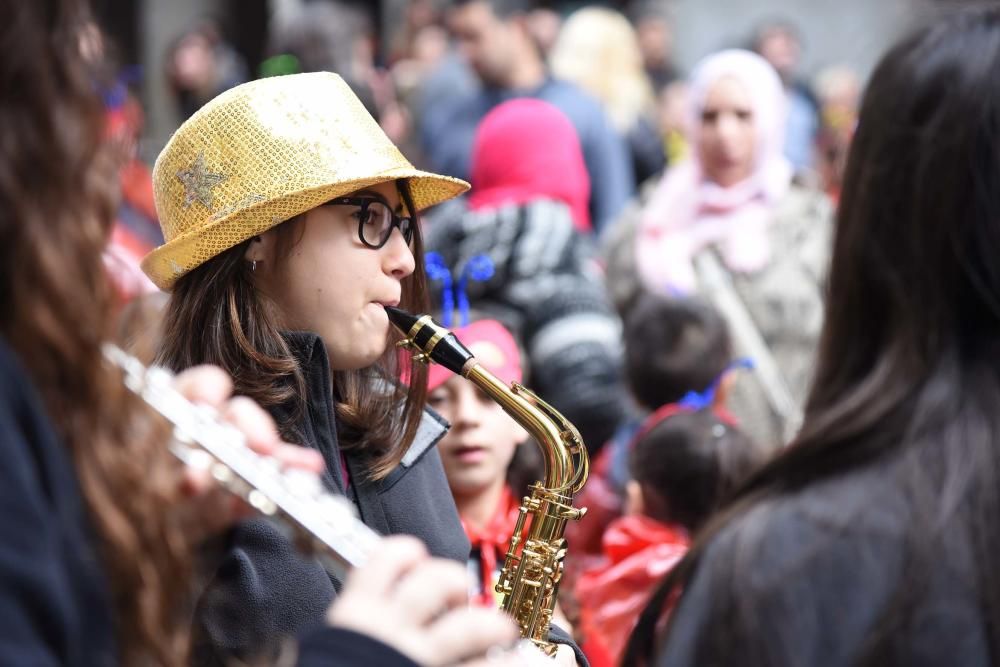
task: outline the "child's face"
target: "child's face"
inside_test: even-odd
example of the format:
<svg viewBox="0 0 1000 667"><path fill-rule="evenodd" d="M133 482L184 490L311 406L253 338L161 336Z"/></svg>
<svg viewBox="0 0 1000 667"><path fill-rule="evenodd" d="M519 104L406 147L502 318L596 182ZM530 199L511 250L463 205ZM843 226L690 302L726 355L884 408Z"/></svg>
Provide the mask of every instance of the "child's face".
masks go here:
<svg viewBox="0 0 1000 667"><path fill-rule="evenodd" d="M315 332L324 340L333 370L349 370L370 366L381 356L387 346L389 323L383 305L398 305L402 291L402 281L415 270L414 256L399 229L394 229L385 245L378 249L366 247L358 236L358 207L342 205L319 206L305 214L288 255L275 263L273 252L256 271L267 293L279 307L289 328ZM393 209L399 208L400 196L394 182L388 182L373 186L352 195L374 192L385 198ZM272 230L262 235L269 246L274 248L274 234ZM252 243L248 253L255 251Z"/></svg>
<svg viewBox="0 0 1000 667"><path fill-rule="evenodd" d="M521 426L502 410L499 405L465 378L453 377L430 393L428 400L430 406L453 425L438 445L451 490L456 495L468 496L485 491L497 484L505 482L507 468L518 445L527 439L527 434Z"/></svg>

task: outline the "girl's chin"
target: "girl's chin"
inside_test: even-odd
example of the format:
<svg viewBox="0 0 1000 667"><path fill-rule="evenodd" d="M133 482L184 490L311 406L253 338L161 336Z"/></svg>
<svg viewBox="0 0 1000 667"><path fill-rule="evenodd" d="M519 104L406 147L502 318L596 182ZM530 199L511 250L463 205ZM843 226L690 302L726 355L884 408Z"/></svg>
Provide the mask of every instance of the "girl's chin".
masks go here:
<svg viewBox="0 0 1000 667"><path fill-rule="evenodd" d="M380 359L389 345L389 335L390 323L384 309L380 305L372 303L365 307L360 318L354 321L354 326L346 330L341 328L338 340L325 340L333 370L356 370L370 367Z"/></svg>
<svg viewBox="0 0 1000 667"><path fill-rule="evenodd" d="M492 479L472 478L458 474L448 475L449 479L449 485L454 495L463 498L474 498L490 491L492 484Z"/></svg>
<svg viewBox="0 0 1000 667"><path fill-rule="evenodd" d="M355 369L361 369L370 367L376 363L381 357L384 351L384 347L373 349L364 353L359 353L353 364Z"/></svg>
<svg viewBox="0 0 1000 667"><path fill-rule="evenodd" d="M386 344L374 346L364 350L360 345L354 347L342 345L346 342L361 343L357 341L337 341L341 344L333 346L327 343L328 352L332 371L347 371L364 369L372 366L380 359L386 348ZM384 336L380 339L385 341Z"/></svg>

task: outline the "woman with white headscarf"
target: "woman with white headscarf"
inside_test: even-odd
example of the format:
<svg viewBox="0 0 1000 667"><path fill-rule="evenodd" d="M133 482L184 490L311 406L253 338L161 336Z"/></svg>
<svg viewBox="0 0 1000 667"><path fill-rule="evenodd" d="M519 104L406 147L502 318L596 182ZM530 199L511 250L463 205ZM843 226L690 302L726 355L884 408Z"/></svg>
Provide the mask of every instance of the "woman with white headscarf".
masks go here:
<svg viewBox="0 0 1000 667"><path fill-rule="evenodd" d="M643 206L618 227L608 245L608 283L614 298L622 310L641 289L680 298L699 295L711 299L727 318L739 352L753 357L758 367L756 388L735 392L733 408L753 435L766 442L779 443L794 427L798 397L803 395L822 318L822 283L829 251L830 204L823 195L793 183L791 166L782 155L785 97L778 74L761 57L747 51L727 50L708 57L697 66L691 80L689 119L692 146L687 160L669 169Z"/></svg>

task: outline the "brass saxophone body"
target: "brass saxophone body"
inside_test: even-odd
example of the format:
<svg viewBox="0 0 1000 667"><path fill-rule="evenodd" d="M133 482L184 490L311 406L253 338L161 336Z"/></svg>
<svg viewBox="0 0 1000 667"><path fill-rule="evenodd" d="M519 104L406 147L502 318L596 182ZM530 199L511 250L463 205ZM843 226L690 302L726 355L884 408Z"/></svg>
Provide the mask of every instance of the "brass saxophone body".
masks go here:
<svg viewBox="0 0 1000 667"><path fill-rule="evenodd" d="M433 321L429 315L415 316L396 308L386 307L390 320L406 336L401 345L415 352L418 361L434 361L471 381L501 406L506 412L529 432L542 451L545 468L544 479L531 485L529 495L523 498L517 523L512 535L496 589L503 597L502 608L514 618L523 636L551 656L557 648L548 638L566 551L564 535L567 522L581 519L586 509L572 506L574 495L582 488L588 477L589 463L587 452L577 429L557 411L519 383L508 385L483 368L452 332Z"/></svg>

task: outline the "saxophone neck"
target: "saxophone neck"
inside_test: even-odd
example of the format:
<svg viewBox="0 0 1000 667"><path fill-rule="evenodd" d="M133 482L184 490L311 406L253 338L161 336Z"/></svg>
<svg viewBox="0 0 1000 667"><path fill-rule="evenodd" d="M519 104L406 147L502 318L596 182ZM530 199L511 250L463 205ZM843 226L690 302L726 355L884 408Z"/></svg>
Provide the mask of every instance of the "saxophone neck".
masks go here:
<svg viewBox="0 0 1000 667"><path fill-rule="evenodd" d="M562 424L533 402L538 398L516 383L509 386L494 375L472 358L463 366L461 374L501 406L503 410L530 433L540 448L545 462L545 472L544 487L551 491L571 495L577 491L581 465L575 459L581 455L587 457L576 430L564 420ZM567 442L568 437L576 442Z"/></svg>
<svg viewBox="0 0 1000 667"><path fill-rule="evenodd" d="M385 310L391 322L405 336L400 345L415 352L415 360L439 364L471 381L495 401L534 438L541 450L545 461L545 473L544 488L550 492L570 497L581 488L587 477L589 464L585 448L576 428L554 409L525 388L515 383L509 386L483 367L472 354L451 331L437 323L428 315L414 315L398 308L386 306Z"/></svg>

